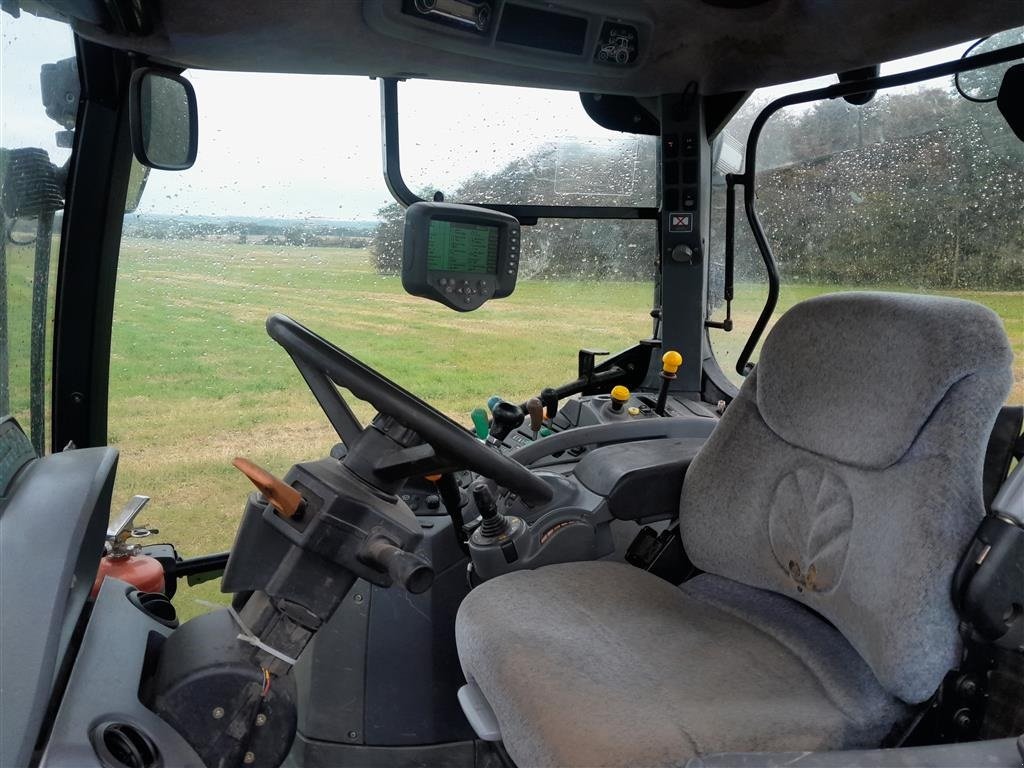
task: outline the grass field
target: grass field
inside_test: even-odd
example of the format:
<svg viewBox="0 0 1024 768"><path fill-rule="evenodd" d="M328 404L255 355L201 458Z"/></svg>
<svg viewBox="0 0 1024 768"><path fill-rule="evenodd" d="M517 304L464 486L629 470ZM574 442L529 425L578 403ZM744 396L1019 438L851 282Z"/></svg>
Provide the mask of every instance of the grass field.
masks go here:
<svg viewBox="0 0 1024 768"><path fill-rule="evenodd" d="M651 285L613 282L523 281L512 298L491 303L475 313L460 314L404 293L398 279L374 274L365 251L225 244L194 241L126 241L122 248L111 352L109 442L122 450L114 508L137 492L153 497L141 521L160 528L159 540L174 541L185 556L229 548L250 483L229 465L233 456L244 455L280 475L293 463L323 456L337 440L288 356L265 333L264 322L269 313L279 310L297 319L467 425L469 412L495 393L519 400L575 376L576 352L582 346L618 351L650 333ZM972 293L957 294L992 306L1004 319L1016 353L1014 402L1024 401L1024 292ZM760 286L737 286L734 333L715 335L716 354L729 371L764 300ZM780 311L800 300L836 287L784 286ZM188 592L207 600L216 593L212 584ZM28 293L12 290L12 317ZM8 252L12 273L18 270L20 248ZM370 411L357 403L355 411L365 419ZM12 369L21 348L12 344Z"/></svg>

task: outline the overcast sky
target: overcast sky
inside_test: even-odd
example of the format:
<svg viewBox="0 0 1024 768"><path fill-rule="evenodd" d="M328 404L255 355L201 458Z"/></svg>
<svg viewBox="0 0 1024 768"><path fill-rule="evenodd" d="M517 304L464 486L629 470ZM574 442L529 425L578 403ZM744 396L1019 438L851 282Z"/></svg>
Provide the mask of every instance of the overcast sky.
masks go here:
<svg viewBox="0 0 1024 768"><path fill-rule="evenodd" d="M200 114L200 147L195 167L185 172L152 171L139 211L178 214L367 219L391 199L383 181L381 166L379 84L366 78L192 71L185 73L195 86ZM587 118L575 93L420 81L400 85L400 100L404 175L411 188L430 183L449 190L474 171L491 172L543 142L569 139L628 145L637 139L604 131ZM37 73L42 64L74 55L70 34L65 27L24 14L18 21L0 12L3 39L0 54L2 102L0 146L43 146L59 165L69 152L57 149L52 138L59 127L43 114ZM883 72L907 69L946 60L962 53L963 45L887 65ZM834 81L824 78L770 91L779 93Z"/></svg>

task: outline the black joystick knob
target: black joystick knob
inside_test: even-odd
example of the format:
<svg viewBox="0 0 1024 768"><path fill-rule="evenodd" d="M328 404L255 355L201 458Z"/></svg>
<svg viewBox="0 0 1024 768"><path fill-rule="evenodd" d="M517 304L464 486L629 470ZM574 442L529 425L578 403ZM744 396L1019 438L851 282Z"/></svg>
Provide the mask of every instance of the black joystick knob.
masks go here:
<svg viewBox="0 0 1024 768"><path fill-rule="evenodd" d="M546 416L549 420L554 418L557 414L559 401L558 394L555 389L549 387L542 390L540 394L541 404L546 412Z"/></svg>
<svg viewBox="0 0 1024 768"><path fill-rule="evenodd" d="M520 407L505 401L500 401L492 407L492 423L490 429L490 435L498 441L502 441L513 430L517 428L523 423L525 415Z"/></svg>
<svg viewBox="0 0 1024 768"><path fill-rule="evenodd" d="M508 520L498 511L496 501L489 487L484 482L477 482L472 489L473 497L481 518L480 530L484 537L497 538L508 531Z"/></svg>

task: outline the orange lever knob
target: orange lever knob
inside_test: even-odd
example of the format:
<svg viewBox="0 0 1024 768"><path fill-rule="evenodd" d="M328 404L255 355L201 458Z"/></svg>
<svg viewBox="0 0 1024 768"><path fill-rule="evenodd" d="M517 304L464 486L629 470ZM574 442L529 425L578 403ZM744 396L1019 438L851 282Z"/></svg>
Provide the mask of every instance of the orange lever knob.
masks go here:
<svg viewBox="0 0 1024 768"><path fill-rule="evenodd" d="M266 470L247 459L237 456L232 462L233 466L240 470L268 500L281 516L288 518L293 518L304 504L303 496L295 489L285 483Z"/></svg>

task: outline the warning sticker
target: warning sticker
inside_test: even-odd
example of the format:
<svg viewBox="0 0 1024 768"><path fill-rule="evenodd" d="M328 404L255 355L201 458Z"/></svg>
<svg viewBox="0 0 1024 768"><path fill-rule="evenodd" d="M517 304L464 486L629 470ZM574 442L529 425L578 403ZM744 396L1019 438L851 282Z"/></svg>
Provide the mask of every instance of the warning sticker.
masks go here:
<svg viewBox="0 0 1024 768"><path fill-rule="evenodd" d="M689 212L670 212L669 232L680 232L687 233L693 231L693 214Z"/></svg>

